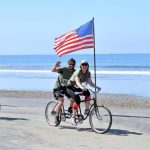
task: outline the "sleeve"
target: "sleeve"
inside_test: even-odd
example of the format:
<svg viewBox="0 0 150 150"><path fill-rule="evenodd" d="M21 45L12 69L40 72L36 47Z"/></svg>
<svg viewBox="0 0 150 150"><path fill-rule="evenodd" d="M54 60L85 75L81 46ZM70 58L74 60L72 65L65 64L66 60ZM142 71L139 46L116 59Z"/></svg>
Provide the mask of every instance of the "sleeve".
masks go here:
<svg viewBox="0 0 150 150"><path fill-rule="evenodd" d="M57 68L56 71L58 73L63 73L64 68Z"/></svg>
<svg viewBox="0 0 150 150"><path fill-rule="evenodd" d="M91 72L88 73L88 78L91 78Z"/></svg>
<svg viewBox="0 0 150 150"><path fill-rule="evenodd" d="M80 77L79 69L78 71L77 69L74 73L74 77Z"/></svg>

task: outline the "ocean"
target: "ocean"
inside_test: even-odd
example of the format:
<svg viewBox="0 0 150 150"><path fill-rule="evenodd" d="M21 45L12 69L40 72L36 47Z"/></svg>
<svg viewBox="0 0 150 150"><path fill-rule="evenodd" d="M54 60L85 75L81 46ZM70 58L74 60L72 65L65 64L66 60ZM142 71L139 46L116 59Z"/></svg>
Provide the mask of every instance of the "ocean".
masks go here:
<svg viewBox="0 0 150 150"><path fill-rule="evenodd" d="M57 77L57 73L53 73L50 71L51 67L55 64L56 61L62 61L61 65L62 67L67 65L67 61L70 57L76 59L77 64L75 69L79 68L80 63L82 59L86 59L89 63L93 81L94 81L94 60L93 55L89 54L86 55L82 54L72 55L67 55L60 57L56 55L0 55L0 90L21 90L52 91L55 81ZM132 94L134 95L150 97L150 54L96 54L96 82L102 89L101 93L111 93L128 94Z"/></svg>

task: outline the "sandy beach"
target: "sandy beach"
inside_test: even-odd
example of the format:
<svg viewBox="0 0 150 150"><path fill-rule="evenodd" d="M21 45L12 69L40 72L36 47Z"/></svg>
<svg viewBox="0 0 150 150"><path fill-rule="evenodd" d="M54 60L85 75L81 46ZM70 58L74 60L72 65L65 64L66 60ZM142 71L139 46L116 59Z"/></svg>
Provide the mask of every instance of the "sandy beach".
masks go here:
<svg viewBox="0 0 150 150"><path fill-rule="evenodd" d="M97 134L91 130L88 119L82 124L78 124L77 128L72 127L69 120L63 122L57 127L52 127L47 124L44 113L46 105L49 101L53 99L53 96L51 92L31 91L0 91L0 150L46 150L53 149L58 150L62 149L66 150L75 149L87 150L91 149L112 150L147 150L150 145L150 98L134 96L135 95L115 94L104 94L98 95L98 103L104 104L106 106L111 110L113 116L113 120L111 128L108 133L104 134Z"/></svg>

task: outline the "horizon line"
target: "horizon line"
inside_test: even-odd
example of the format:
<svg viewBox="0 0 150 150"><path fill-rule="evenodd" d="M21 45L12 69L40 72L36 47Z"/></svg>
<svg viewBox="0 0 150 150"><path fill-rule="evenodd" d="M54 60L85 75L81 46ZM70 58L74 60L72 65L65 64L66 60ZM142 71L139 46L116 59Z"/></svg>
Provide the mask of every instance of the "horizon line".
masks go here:
<svg viewBox="0 0 150 150"><path fill-rule="evenodd" d="M135 53L96 53L96 55L108 55L121 54L150 54L150 52L142 53L137 53L139 52ZM19 55L17 56L22 55L55 55L59 57L57 54L0 54L0 56L8 56L13 55L11 56L15 55ZM70 56L71 55L94 55L91 53L86 53L88 54L80 53L82 54L76 53L78 54L66 54ZM66 56L66 55L65 54L65 56ZM62 57L63 57L63 56L62 55Z"/></svg>

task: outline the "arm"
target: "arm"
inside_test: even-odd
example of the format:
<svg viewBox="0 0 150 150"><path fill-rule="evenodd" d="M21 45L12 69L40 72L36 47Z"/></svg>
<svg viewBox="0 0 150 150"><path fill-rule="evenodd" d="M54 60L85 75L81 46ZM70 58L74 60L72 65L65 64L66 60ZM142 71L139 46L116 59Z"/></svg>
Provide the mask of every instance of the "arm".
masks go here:
<svg viewBox="0 0 150 150"><path fill-rule="evenodd" d="M88 78L88 82L90 86L96 88L100 90L100 87L96 86L91 79L92 78Z"/></svg>
<svg viewBox="0 0 150 150"><path fill-rule="evenodd" d="M88 81L87 81L90 86L92 87L96 87L92 80L90 79L92 78L88 78Z"/></svg>
<svg viewBox="0 0 150 150"><path fill-rule="evenodd" d="M79 76L78 78L76 75L75 79L75 83L76 81L77 86L83 90L85 88L80 82Z"/></svg>
<svg viewBox="0 0 150 150"><path fill-rule="evenodd" d="M56 63L51 69L52 72L56 72L56 70L59 66L60 68L60 63L62 62L58 61Z"/></svg>

